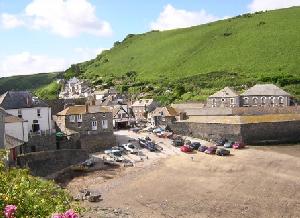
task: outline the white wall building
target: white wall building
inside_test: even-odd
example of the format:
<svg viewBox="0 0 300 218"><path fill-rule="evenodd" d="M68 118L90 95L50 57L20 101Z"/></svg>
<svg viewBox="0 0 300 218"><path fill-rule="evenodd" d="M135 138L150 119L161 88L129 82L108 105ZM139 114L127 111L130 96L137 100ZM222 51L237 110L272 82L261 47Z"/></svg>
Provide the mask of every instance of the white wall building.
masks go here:
<svg viewBox="0 0 300 218"><path fill-rule="evenodd" d="M25 120L21 118L8 114L6 114L5 119L5 135L8 135L20 140L24 142L28 142L28 132L29 134L28 125L28 121Z"/></svg>
<svg viewBox="0 0 300 218"><path fill-rule="evenodd" d="M27 121L28 125L28 132L51 132L52 130L51 112L51 108L44 102L40 100L35 97L33 97L31 93L26 91L10 91L0 96L0 106L8 113L22 119Z"/></svg>

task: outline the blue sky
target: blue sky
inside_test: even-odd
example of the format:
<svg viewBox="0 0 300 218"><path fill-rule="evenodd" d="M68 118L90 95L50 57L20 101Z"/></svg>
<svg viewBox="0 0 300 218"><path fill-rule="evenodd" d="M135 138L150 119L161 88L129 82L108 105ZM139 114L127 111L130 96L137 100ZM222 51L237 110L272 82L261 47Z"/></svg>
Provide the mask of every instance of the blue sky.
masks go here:
<svg viewBox="0 0 300 218"><path fill-rule="evenodd" d="M0 77L22 74L26 74L64 70L73 63L91 59L104 49L109 49L115 41L121 41L128 33L142 33L155 29L164 30L197 25L252 11L281 8L300 5L300 0L190 0L186 1L180 0L154 0L150 1L132 0L0 0Z"/></svg>

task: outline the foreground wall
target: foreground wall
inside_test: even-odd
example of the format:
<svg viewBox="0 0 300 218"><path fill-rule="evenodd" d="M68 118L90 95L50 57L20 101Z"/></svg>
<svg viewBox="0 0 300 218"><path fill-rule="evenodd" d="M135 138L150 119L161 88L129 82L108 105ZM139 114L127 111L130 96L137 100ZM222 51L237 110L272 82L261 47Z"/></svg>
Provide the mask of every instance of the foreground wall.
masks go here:
<svg viewBox="0 0 300 218"><path fill-rule="evenodd" d="M44 177L66 168L72 165L77 164L89 158L88 154L86 151L79 149L76 150L72 149L70 150L60 150L54 151L36 152L23 155L18 157L17 160L18 164L22 167L28 167L34 176L39 176Z"/></svg>

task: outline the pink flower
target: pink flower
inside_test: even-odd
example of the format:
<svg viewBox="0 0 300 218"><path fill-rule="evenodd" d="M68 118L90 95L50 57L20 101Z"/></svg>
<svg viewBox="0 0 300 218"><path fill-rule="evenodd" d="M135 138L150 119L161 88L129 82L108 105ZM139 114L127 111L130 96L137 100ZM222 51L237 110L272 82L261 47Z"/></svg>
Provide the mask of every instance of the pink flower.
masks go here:
<svg viewBox="0 0 300 218"><path fill-rule="evenodd" d="M79 216L71 209L67 211L64 213L65 218L79 218Z"/></svg>
<svg viewBox="0 0 300 218"><path fill-rule="evenodd" d="M4 214L6 218L13 218L15 217L15 213L17 209L17 206L13 205L7 205L4 210Z"/></svg>

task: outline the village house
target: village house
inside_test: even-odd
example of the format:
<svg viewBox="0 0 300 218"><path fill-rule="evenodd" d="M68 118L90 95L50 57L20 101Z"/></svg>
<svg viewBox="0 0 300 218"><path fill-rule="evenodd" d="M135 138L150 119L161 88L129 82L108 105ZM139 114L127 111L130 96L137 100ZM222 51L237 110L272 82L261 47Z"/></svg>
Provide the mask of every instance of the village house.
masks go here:
<svg viewBox="0 0 300 218"><path fill-rule="evenodd" d="M81 105L75 105L68 107L56 115L56 122L57 126L61 132L68 136L80 134L80 143L81 148L92 152L98 151L105 147L111 146L115 144L115 138L113 132L113 117L112 113L108 108L99 106Z"/></svg>
<svg viewBox="0 0 300 218"><path fill-rule="evenodd" d="M51 133L52 129L51 108L47 104L36 97L33 96L30 92L26 91L9 91L0 96L0 106L9 114L27 121L28 129L29 133Z"/></svg>
<svg viewBox="0 0 300 218"><path fill-rule="evenodd" d="M118 129L122 129L127 128L134 125L135 120L133 116L132 117L131 109L129 109L128 105L123 104L119 104L112 107L113 111L113 124L114 128Z"/></svg>
<svg viewBox="0 0 300 218"><path fill-rule="evenodd" d="M291 95L280 88L272 84L264 84L260 85L256 85L247 90L243 93L241 95L241 106L246 107L253 107L257 106L268 107L279 107L290 106L290 103Z"/></svg>
<svg viewBox="0 0 300 218"><path fill-rule="evenodd" d="M90 96L92 92L92 90L89 83L87 81L76 79L78 78L74 77L69 80L63 85L62 90L59 95L59 98L62 99L69 99L84 98Z"/></svg>
<svg viewBox="0 0 300 218"><path fill-rule="evenodd" d="M239 95L234 89L229 87L226 87L221 90L208 97L207 106L210 107L239 107Z"/></svg>
<svg viewBox="0 0 300 218"><path fill-rule="evenodd" d="M136 101L131 105L131 106L133 113L137 122L142 121L146 121L148 116L148 113L152 112L158 105L159 104L152 99L141 99Z"/></svg>
<svg viewBox="0 0 300 218"><path fill-rule="evenodd" d="M180 115L181 114L172 107L157 107L154 111L150 113L151 115L151 125L154 126L167 125L168 123L172 123L176 121L177 119L176 117Z"/></svg>

